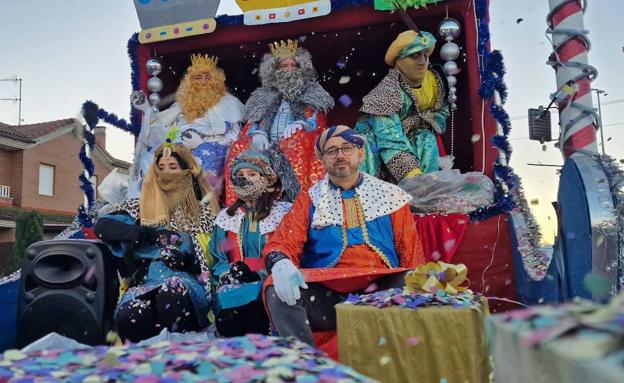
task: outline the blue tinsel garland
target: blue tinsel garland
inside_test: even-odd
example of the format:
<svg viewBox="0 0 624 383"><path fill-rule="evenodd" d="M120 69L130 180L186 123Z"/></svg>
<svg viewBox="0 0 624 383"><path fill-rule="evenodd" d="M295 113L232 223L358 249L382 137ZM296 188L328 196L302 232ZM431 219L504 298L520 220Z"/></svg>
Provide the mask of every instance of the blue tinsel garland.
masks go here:
<svg viewBox="0 0 624 383"><path fill-rule="evenodd" d="M140 68L137 55L138 55L138 48L140 44L138 38L138 33L134 33L128 41L127 50L131 65L131 82L133 91L141 89L140 78ZM130 125L127 130L136 136L140 133L141 119L140 111L130 105Z"/></svg>
<svg viewBox="0 0 624 383"><path fill-rule="evenodd" d="M502 105L507 101L507 88L504 82L505 70L501 53L497 51L491 52L488 47L490 40L490 35L487 17L488 7L488 0L477 0L475 4L476 9L478 33L479 37L477 50L480 59L479 68L481 85L478 94L486 101L490 101L489 112L502 127L503 135L496 135L491 138L491 143L504 155L505 163L504 165L498 157L494 166L494 181L496 188L494 204L486 208L478 209L470 214L471 220L484 220L493 216L511 211L516 205L511 193L518 186L517 177L511 168L507 165L511 156L511 146L508 140L508 135L511 129L509 117ZM494 99L495 91L501 97L500 104L496 104Z"/></svg>
<svg viewBox="0 0 624 383"><path fill-rule="evenodd" d="M87 124L83 130L84 137L85 141L80 150L79 157L86 171L87 175L83 172L78 176L81 183L80 187L87 199L87 210L82 204L78 209L78 219L83 227L89 227L93 226L93 222L88 215L87 212L93 205L95 198L95 191L92 183L90 179L94 173L95 165L91 158L87 157L86 151L88 146L92 153L95 145L95 136L93 132L99 120L98 113L98 108L96 104L90 101L86 101L83 105L82 110L82 114ZM87 125L90 129L86 129Z"/></svg>

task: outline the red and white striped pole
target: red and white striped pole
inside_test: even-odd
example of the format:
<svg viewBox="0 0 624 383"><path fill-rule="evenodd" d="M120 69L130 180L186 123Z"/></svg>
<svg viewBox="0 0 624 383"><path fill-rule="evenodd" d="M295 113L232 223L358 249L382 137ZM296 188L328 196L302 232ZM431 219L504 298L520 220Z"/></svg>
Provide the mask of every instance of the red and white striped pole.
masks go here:
<svg viewBox="0 0 624 383"><path fill-rule="evenodd" d="M554 51L550 58L548 63L555 69L558 89L554 96L558 104L561 132L559 144L565 158L578 154L598 154L596 135L599 119L593 108L591 93L591 83L597 75L597 70L588 64L588 52L590 48L590 43L585 30L583 20L584 6L580 0L549 0L550 6L550 12L547 18L549 26L547 33L552 35L552 40Z"/></svg>

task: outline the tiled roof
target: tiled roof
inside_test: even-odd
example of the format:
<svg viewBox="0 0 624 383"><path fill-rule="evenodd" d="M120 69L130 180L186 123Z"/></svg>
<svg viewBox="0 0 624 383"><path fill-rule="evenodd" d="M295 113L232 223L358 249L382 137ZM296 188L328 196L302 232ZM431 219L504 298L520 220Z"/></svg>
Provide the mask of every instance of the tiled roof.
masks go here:
<svg viewBox="0 0 624 383"><path fill-rule="evenodd" d="M0 123L0 137L4 137L24 142L29 143L33 143L34 141L32 138L13 128L12 126Z"/></svg>
<svg viewBox="0 0 624 383"><path fill-rule="evenodd" d="M16 129L34 139L35 139L53 132L57 130L65 127L71 124L78 123L77 119L69 118L70 119L65 119L47 122L32 124L17 126L13 126L13 129Z"/></svg>
<svg viewBox="0 0 624 383"><path fill-rule="evenodd" d="M17 126L0 123L0 135L9 138L25 142L32 142L36 139L70 125L79 122L75 119L71 118L69 119L65 119L40 123Z"/></svg>

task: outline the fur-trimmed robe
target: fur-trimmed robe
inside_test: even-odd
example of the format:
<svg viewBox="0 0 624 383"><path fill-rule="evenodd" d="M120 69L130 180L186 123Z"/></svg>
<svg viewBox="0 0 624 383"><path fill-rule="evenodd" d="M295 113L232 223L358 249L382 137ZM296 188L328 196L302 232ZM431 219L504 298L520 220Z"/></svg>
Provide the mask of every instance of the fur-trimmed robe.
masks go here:
<svg viewBox="0 0 624 383"><path fill-rule="evenodd" d="M299 131L287 139L280 138L279 143L274 143L269 151L269 155L272 167L280 177L284 190L288 192L288 199L293 200L300 191L305 191L324 176L325 172L320 161L314 156L314 146L317 136L327 127L326 120L326 113L334 107L334 101L331 95L317 82L310 82L307 88L296 102L289 102L294 120L305 120L316 113L317 128L314 132ZM277 89L267 86L261 86L253 92L245 105L244 118L246 123L238 140L232 146L226 164L225 175L230 175L230 163L237 156L250 148L251 140L247 133L254 125L258 125L268 132L272 124L283 98ZM237 198L232 189L231 181L226 176L226 204L232 204Z"/></svg>

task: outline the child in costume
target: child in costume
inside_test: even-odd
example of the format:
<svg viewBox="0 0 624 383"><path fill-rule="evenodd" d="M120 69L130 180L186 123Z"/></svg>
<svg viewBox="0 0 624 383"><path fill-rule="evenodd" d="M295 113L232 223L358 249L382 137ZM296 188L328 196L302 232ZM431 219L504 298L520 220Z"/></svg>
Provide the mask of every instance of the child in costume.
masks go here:
<svg viewBox="0 0 624 383"><path fill-rule="evenodd" d="M217 289L214 311L216 315L216 326L220 336L239 336L249 333L269 333L269 323L261 297L262 283L266 276L265 266L260 255L268 238L275 230L283 217L290 209L291 203L278 201L281 192L280 181L271 167L267 156L258 151L247 151L234 159L230 167L230 177L237 200L230 206L219 213L215 222L215 228L210 245L210 251L215 262L213 268L213 278Z"/></svg>
<svg viewBox="0 0 624 383"><path fill-rule="evenodd" d="M298 47L298 42L293 40L270 43L271 53L265 54L259 68L259 75L262 85L251 94L245 105L244 119L246 123L241 133L240 139L232 145L229 159L233 159L251 147L256 150L266 150L271 160L271 164L280 177L283 186L286 200L293 200L300 191L305 191L325 174L321 163L313 156L315 139L326 127L326 113L334 107L334 100L318 82L310 53L305 49ZM230 203L236 199L230 183L226 179L226 202Z"/></svg>
<svg viewBox="0 0 624 383"><path fill-rule="evenodd" d="M203 181L200 167L188 149L180 144L167 143L156 149L154 160L147 173L142 188L140 198L127 200L118 204L111 213L98 218L94 230L96 235L109 246L114 256L123 258L126 254L130 255L136 268L130 280L129 287L120 298L114 316L116 327L121 338L136 342L158 334L164 328L177 332L196 331L208 326L208 314L212 299L209 268L199 236L212 231L218 206L214 200L208 205L200 204L201 199L210 199L211 190Z"/></svg>

